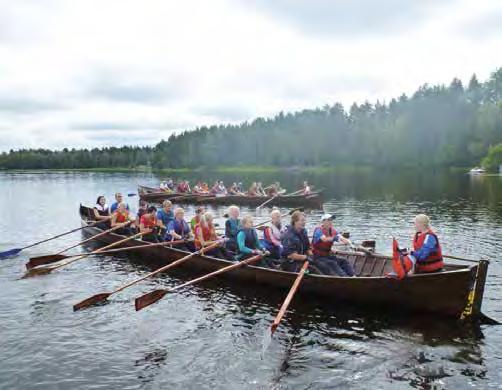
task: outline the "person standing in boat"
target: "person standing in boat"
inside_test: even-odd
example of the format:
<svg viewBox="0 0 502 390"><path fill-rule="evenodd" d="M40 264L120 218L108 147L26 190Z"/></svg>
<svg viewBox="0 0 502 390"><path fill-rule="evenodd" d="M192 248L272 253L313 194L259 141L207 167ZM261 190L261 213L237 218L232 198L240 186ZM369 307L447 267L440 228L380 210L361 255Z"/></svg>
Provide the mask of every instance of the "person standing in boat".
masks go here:
<svg viewBox="0 0 502 390"><path fill-rule="evenodd" d="M112 214L117 210L119 203L122 203L123 201L123 197L122 193L119 192L115 194L115 201L110 207L110 214ZM129 212L130 208L129 205L126 203L125 202L126 208Z"/></svg>
<svg viewBox="0 0 502 390"><path fill-rule="evenodd" d="M195 239L194 241L196 250L199 250L208 245L219 239L216 233L213 221L213 216L210 212L206 212L200 217L200 222L196 225L195 230ZM229 256L225 249L220 246L207 251L204 254L215 257L225 259L231 259L231 256ZM223 244L224 240L221 240Z"/></svg>
<svg viewBox="0 0 502 390"><path fill-rule="evenodd" d="M166 233L164 237L164 241L185 240L187 241L193 239L193 236L189 224L185 221L184 217L185 213L183 208L176 208L174 211L174 219L169 222ZM187 242L181 245L177 245L176 248L189 251L194 251L195 248L192 242Z"/></svg>
<svg viewBox="0 0 502 390"><path fill-rule="evenodd" d="M239 219L240 215L240 210L238 206L233 205L229 207L227 212L229 217L225 223L225 233L226 241L225 246L229 251L236 252L237 250L237 235L241 227L241 223Z"/></svg>
<svg viewBox="0 0 502 390"><path fill-rule="evenodd" d="M146 213L141 216L139 228L141 233L148 232L148 233L143 235L142 238L143 241L151 242L155 243L159 242L158 231L158 223L156 215L157 214L157 210L155 206L149 206Z"/></svg>
<svg viewBox="0 0 502 390"><path fill-rule="evenodd" d="M111 221L111 227L113 228L119 225L123 224L127 222L131 222L135 220L134 218L127 209L125 203L121 202L118 206L117 210L112 214ZM129 226L124 226L114 231L116 234L125 235L127 236L132 234L132 228Z"/></svg>
<svg viewBox="0 0 502 390"><path fill-rule="evenodd" d="M291 216L291 224L287 226L281 240L283 248L281 266L282 269L290 272L298 272L302 266L304 262L309 260L313 255L305 224L306 226L306 218L304 213L300 211L295 211Z"/></svg>
<svg viewBox="0 0 502 390"><path fill-rule="evenodd" d="M270 256L276 259L280 259L282 252L283 248L281 242L282 234L282 230L281 215L279 209L274 209L270 214L271 221L269 225L264 228L263 234L264 238L263 238L262 242L265 248L270 252Z"/></svg>
<svg viewBox="0 0 502 390"><path fill-rule="evenodd" d="M172 220L174 219L174 215L171 209L172 207L172 202L168 200L164 200L162 204L162 209L158 210L156 216L158 221L158 225L160 228L160 232L161 236L165 235L166 231L167 231L167 227Z"/></svg>
<svg viewBox="0 0 502 390"><path fill-rule="evenodd" d="M330 214L324 214L321 218L321 224L314 230L312 243L313 247L313 265L323 273L321 274L331 275L335 275L343 277L354 276L354 270L347 260L334 256L331 252L332 246L334 242L342 242L343 244L352 245L351 241L340 234L334 229L332 221L335 217Z"/></svg>
<svg viewBox="0 0 502 390"><path fill-rule="evenodd" d="M97 225L97 227L105 230L109 228L111 218L109 206L106 204L106 200L104 196L98 196L96 203L93 209L94 217L95 221L101 221Z"/></svg>

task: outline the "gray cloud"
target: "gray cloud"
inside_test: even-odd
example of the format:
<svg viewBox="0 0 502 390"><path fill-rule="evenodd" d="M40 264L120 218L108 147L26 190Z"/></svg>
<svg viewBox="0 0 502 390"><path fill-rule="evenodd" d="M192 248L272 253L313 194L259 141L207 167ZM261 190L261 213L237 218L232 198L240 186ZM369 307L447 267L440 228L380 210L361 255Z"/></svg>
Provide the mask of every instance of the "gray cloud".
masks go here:
<svg viewBox="0 0 502 390"><path fill-rule="evenodd" d="M409 1L401 0L382 0L378 1L358 0L300 0L296 1L286 0L257 0L253 2L245 2L246 6L253 3L259 11L269 14L276 20L284 22L306 34L330 36L340 36L346 38L374 35L390 34L395 32L412 28L425 19L431 8L439 3L442 5L453 0L446 0L442 2L437 2L433 0Z"/></svg>

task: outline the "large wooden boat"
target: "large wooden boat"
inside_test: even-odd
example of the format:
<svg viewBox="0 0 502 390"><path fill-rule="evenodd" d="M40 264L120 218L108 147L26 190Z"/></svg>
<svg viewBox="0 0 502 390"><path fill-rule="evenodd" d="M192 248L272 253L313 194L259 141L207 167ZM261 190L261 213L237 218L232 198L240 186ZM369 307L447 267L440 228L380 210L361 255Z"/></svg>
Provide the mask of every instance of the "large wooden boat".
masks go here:
<svg viewBox="0 0 502 390"><path fill-rule="evenodd" d="M412 275L402 280L387 277L386 274L392 270L391 259L384 255L347 252L337 252L338 256L346 258L354 268L357 277L340 277L309 274L305 276L298 293L302 295L312 295L326 298L329 302L346 301L360 305L383 306L399 312L408 311L419 313L432 313L441 316L459 319L468 304L471 311L470 318L484 317L481 308L488 264L485 260L470 265L446 264L443 272ZM289 289L296 277L295 273L253 266L246 266L221 275L230 283L248 283L253 286L262 285L277 289ZM158 266L172 262L186 255L187 252L167 247L154 247L133 251L151 265L154 260ZM230 261L212 257L197 255L182 266L186 269L196 271L214 271L229 265ZM93 215L89 208L80 205L80 214L83 226L87 226ZM110 243L118 241L124 237L113 233L99 237L101 243ZM86 235L94 235L102 231L95 227L87 227L83 230ZM145 245L143 241L133 240L123 244L127 246Z"/></svg>
<svg viewBox="0 0 502 390"><path fill-rule="evenodd" d="M166 192L160 189L143 186L138 186L138 193L141 200L153 203L160 203L167 199L177 203L196 204L228 205L232 204L239 205L244 205L256 207L268 201L267 205L272 206L295 207L318 208L322 208L322 192L316 192L308 196L300 195L283 195L275 197L265 196L231 195L223 196L218 196L194 194L172 193Z"/></svg>

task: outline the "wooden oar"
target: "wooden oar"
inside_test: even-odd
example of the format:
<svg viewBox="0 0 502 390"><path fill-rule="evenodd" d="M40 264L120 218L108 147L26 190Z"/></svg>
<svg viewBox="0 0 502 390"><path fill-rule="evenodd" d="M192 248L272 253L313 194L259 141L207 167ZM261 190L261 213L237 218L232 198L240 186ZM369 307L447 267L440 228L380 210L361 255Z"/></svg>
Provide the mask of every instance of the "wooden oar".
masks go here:
<svg viewBox="0 0 502 390"><path fill-rule="evenodd" d="M62 250L54 254L32 257L26 264L26 268L29 269L42 265L54 263L64 259L73 256L63 255L62 253L88 242L96 239L102 236L119 229L133 222L129 221L118 225L112 228L97 234L84 240L65 248ZM87 226L92 226L91 224Z"/></svg>
<svg viewBox="0 0 502 390"><path fill-rule="evenodd" d="M479 263L479 260L476 260L465 258L449 255L447 255L443 254L442 257L452 259L463 261L475 263Z"/></svg>
<svg viewBox="0 0 502 390"><path fill-rule="evenodd" d="M296 211L303 211L303 208L296 208L291 210L287 213L285 213L280 216L281 218L285 217L289 215L291 215ZM270 222L272 220L267 220L265 221L253 226L255 228L262 226Z"/></svg>
<svg viewBox="0 0 502 390"><path fill-rule="evenodd" d="M249 264L256 262L261 259L264 255L257 255L245 260L241 261L220 269L187 282L169 289L158 289L151 292L143 295L135 299L135 307L136 311L139 311L163 298L167 293L171 293L178 290L190 285L206 280L212 277L232 270L243 266Z"/></svg>
<svg viewBox="0 0 502 390"><path fill-rule="evenodd" d="M285 300L282 305L280 310L278 314L271 325L270 329L271 337L274 334L282 319L285 314L287 309L293 298L302 280L304 275L307 270L309 265L308 261L305 261L296 278Z"/></svg>
<svg viewBox="0 0 502 390"><path fill-rule="evenodd" d="M123 239L96 250L89 253L77 256L68 261L58 265L51 267L45 267L35 268L28 270L22 278L27 278L35 276L39 276L48 274L57 269L61 268L65 266L73 263L81 259L92 255L98 253L105 251L105 250L119 245L123 243L137 238L143 235L150 233L152 231L146 231Z"/></svg>
<svg viewBox="0 0 502 390"><path fill-rule="evenodd" d="M104 301L108 299L108 297L136 284L146 279L159 273L164 272L181 264L185 262L194 256L206 250L212 249L220 244L218 241L200 250L190 254L156 270L147 274L147 275L125 284L111 292L106 292L97 294L86 299L78 303L73 306L73 310L77 311Z"/></svg>
<svg viewBox="0 0 502 390"><path fill-rule="evenodd" d="M100 222L98 220L90 225L84 226L77 228L71 230L43 240L29 245L21 248L16 248L8 250L9 251L0 252L0 260L13 256L17 254L23 250L30 248L43 243L47 242L78 231L90 226L94 226L96 224Z"/></svg>
<svg viewBox="0 0 502 390"><path fill-rule="evenodd" d="M264 206L275 199L275 198L279 196L279 194L277 194L275 195L266 201L264 202L255 209L257 210Z"/></svg>

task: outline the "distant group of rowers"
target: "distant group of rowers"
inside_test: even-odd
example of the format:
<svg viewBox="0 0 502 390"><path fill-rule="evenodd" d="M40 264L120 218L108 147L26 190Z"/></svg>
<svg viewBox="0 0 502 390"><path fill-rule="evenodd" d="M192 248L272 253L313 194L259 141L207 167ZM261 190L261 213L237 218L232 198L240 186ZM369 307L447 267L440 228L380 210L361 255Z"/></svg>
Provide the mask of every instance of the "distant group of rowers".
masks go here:
<svg viewBox="0 0 502 390"><path fill-rule="evenodd" d="M139 209L136 215L132 214L121 193L117 193L113 204L108 207L104 196L98 196L93 215L102 229L114 228L117 234L128 235L142 233L142 240L155 243L162 242L178 241L176 248L192 252L203 248L217 241L222 244L218 247L210 249L204 254L232 261L241 261L255 255L264 255L259 266L293 272L298 272L304 262L309 261L310 270L317 274L351 277L355 275L353 267L342 257L336 256L332 250L335 241L352 246L352 242L336 231L333 225L334 216L330 214L322 214L318 226L314 229L311 241L306 228L306 215L298 210L291 214L289 224L283 228L280 210L272 209L268 223L255 226L252 215L246 215L241 218L239 206L229 206L224 236L219 236L216 231L213 214L199 206L190 222L185 221L185 210L180 207L173 208L171 201L165 200L160 209L141 200ZM431 228L429 218L422 213L415 217L416 232L413 242L413 250L409 252L394 248L394 272L400 279L411 272L436 272L442 269L443 261L438 237ZM263 237L259 239L257 227L263 225Z"/></svg>
<svg viewBox="0 0 502 390"><path fill-rule="evenodd" d="M227 188L222 180L216 180L211 188L206 182L198 181L191 189L189 181L185 180L181 180L176 183L173 179L168 179L160 183L160 190L170 193L189 193L203 195L223 196L228 195L264 196L275 196L283 194L287 191L282 188L279 182L276 182L264 188L261 182L253 182L247 191L244 188L242 182L234 182ZM303 186L297 193L306 196L312 194L311 186L309 185L307 181L303 181Z"/></svg>

